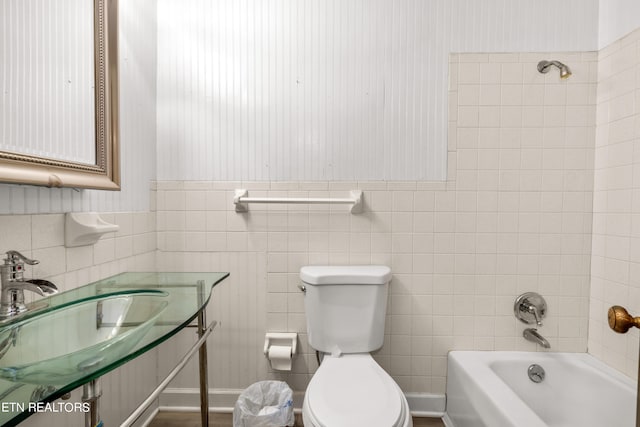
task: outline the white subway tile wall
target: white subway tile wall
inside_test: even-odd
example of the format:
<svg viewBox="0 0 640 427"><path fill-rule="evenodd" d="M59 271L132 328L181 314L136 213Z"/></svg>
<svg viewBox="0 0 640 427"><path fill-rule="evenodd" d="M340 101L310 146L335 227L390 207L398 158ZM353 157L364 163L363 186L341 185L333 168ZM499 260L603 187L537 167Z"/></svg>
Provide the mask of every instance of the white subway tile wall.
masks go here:
<svg viewBox="0 0 640 427"><path fill-rule="evenodd" d="M0 255L9 250L17 250L29 257L41 260L39 265L28 267L28 275L53 281L62 291L71 289L124 271L147 271L155 269L156 231L156 212L119 212L117 213L102 213L101 217L106 221L120 226L119 231L106 234L94 245L68 248L64 247L64 214L22 215L0 215L0 235L4 236L0 242Z"/></svg>
<svg viewBox="0 0 640 427"><path fill-rule="evenodd" d="M445 392L446 354L451 349L507 350L541 350L520 336L524 327L513 316L513 302L518 293L537 291L546 297L550 310L540 331L557 351L586 351L588 318L597 53L553 54L451 54L450 71L449 178L447 182L266 182L164 181L157 182L158 268L197 270L215 268L231 271L231 279L214 292L225 297L213 300L213 311L223 326L216 334L216 356L211 358L217 388L240 388L266 377L284 378L297 390L304 390L317 365L314 354L307 344L303 297L297 286L299 267L310 264L387 264L393 269L384 345L374 356L406 392ZM352 216L344 206L310 205L250 205L249 213L235 213L232 201L234 188L248 188L250 196L297 197L345 197L351 188L364 190L365 212ZM290 374L273 373L261 353L265 331L291 331L300 333L301 351ZM563 82L557 73L541 74L536 71L537 61L550 58L569 63L575 75ZM195 384L195 376L183 384Z"/></svg>
<svg viewBox="0 0 640 427"><path fill-rule="evenodd" d="M640 69L640 30L636 30L600 51L598 61L597 126L595 159L593 217L593 235L588 347L590 352L610 365L632 377L637 379L639 338L638 330L634 328L624 335L613 333L608 327L606 313L611 305L624 305L633 316L640 313L640 194Z"/></svg>

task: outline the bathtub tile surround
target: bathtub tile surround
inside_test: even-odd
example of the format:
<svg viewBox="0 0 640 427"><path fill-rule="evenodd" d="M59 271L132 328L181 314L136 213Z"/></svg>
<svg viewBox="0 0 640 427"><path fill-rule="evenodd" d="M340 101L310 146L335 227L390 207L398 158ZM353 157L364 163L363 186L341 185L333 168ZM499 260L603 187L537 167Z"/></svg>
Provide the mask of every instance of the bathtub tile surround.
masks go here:
<svg viewBox="0 0 640 427"><path fill-rule="evenodd" d="M225 270L251 259L240 290L228 291L253 296L248 303L236 295L229 299L226 314L218 313L223 325L234 323L228 317L258 309L258 315L243 324L242 334L229 335L235 349L226 349L231 359L247 353L260 355L265 331L299 332L301 348L291 374L272 373L264 356L253 359L251 365L228 364L213 369L226 370L227 383L217 378L215 387L240 388L251 382L270 377L286 379L295 390L304 390L318 363L307 344L303 297L298 288L300 266L317 264L387 264L393 271L384 347L374 355L406 392L445 393L446 353L452 349L500 350L536 350L536 346L521 337L524 326L513 317L514 297L526 291L538 291L548 300L549 312L540 331L556 351L586 351L590 263L597 54L452 54L450 67L449 180L445 182L342 182L267 182L159 181L156 185L158 232L158 265L170 269L203 269L213 262ZM345 206L299 205L250 205L248 214L236 214L232 201L235 188L247 188L254 197L345 197L352 188L364 190L365 213L351 216ZM570 65L575 76L562 82L556 73L541 74L536 71L537 61L546 58L558 59ZM264 292L264 309L255 304L256 292ZM210 362L215 366L229 361L215 357Z"/></svg>
<svg viewBox="0 0 640 427"><path fill-rule="evenodd" d="M594 210L588 352L633 378L637 378L638 363L639 331L634 328L624 335L615 334L609 330L606 315L608 307L612 305L624 305L634 317L640 313L640 250L640 156L640 30L637 30L599 51L598 62L597 124L594 182Z"/></svg>

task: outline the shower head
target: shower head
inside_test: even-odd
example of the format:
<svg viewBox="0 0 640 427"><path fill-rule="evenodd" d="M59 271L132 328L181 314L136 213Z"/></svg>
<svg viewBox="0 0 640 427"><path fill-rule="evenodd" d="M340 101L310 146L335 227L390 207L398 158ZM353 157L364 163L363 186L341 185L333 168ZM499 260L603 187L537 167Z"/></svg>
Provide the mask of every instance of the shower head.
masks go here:
<svg viewBox="0 0 640 427"><path fill-rule="evenodd" d="M572 75L571 71L568 66L556 60L550 61L543 60L537 64L537 68L540 73L547 73L552 65L558 67L560 71L560 78L565 79Z"/></svg>

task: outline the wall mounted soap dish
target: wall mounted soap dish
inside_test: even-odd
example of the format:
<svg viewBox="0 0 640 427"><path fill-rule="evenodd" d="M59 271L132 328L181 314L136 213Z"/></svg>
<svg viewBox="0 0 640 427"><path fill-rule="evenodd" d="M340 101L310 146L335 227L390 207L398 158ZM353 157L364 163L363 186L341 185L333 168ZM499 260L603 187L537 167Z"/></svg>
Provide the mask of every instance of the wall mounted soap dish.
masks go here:
<svg viewBox="0 0 640 427"><path fill-rule="evenodd" d="M65 247L75 247L95 244L104 234L117 231L119 230L119 226L114 224L107 223L96 213L86 213L66 213L65 218Z"/></svg>

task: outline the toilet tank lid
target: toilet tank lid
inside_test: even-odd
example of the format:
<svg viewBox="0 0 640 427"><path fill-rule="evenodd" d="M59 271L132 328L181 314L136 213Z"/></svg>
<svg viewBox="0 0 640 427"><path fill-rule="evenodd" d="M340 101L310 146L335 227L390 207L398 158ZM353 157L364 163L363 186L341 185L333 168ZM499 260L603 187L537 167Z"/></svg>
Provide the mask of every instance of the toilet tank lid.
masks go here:
<svg viewBox="0 0 640 427"><path fill-rule="evenodd" d="M300 277L304 283L315 285L354 284L379 285L386 284L391 280L392 274L390 268L386 266L374 265L364 265L362 266L306 266L301 268L300 273Z"/></svg>

